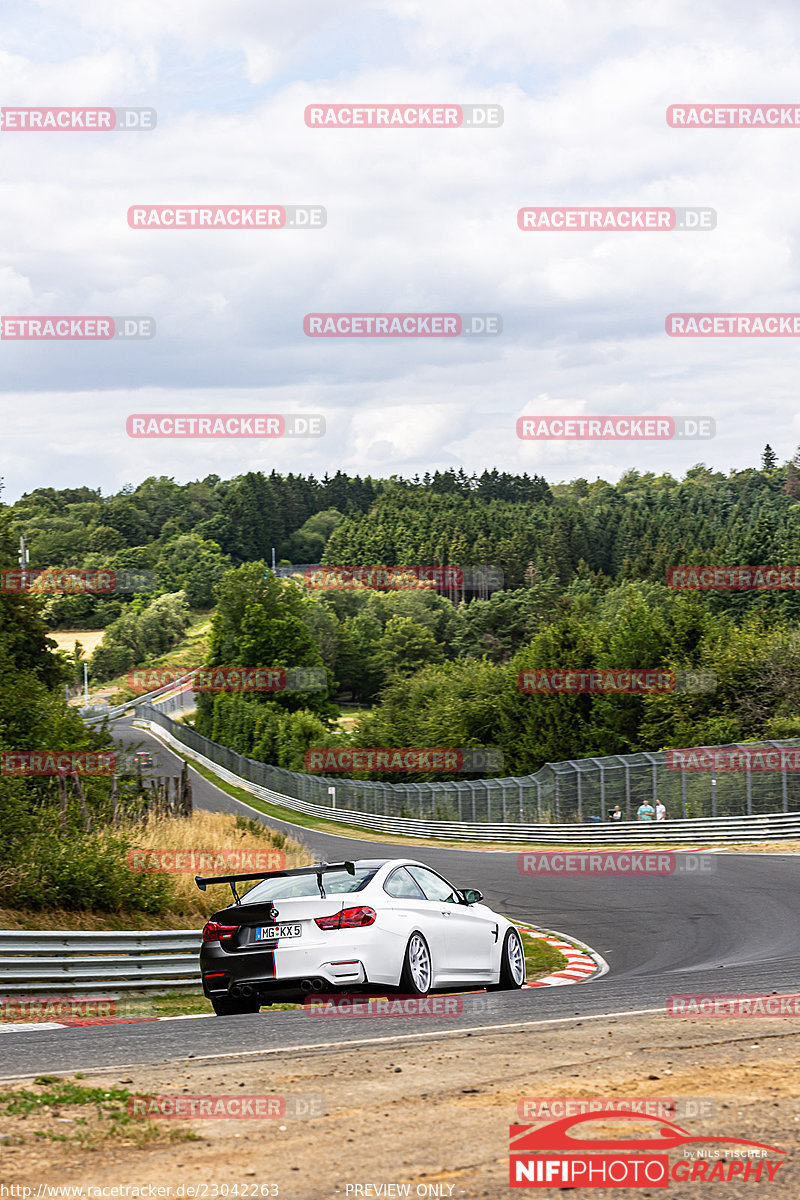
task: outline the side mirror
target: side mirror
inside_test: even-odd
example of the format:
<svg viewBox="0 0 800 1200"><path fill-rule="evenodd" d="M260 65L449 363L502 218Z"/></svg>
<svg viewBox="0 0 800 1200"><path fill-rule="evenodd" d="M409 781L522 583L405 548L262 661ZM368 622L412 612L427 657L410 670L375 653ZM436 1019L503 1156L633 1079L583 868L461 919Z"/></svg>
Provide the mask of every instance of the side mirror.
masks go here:
<svg viewBox="0 0 800 1200"><path fill-rule="evenodd" d="M483 893L476 889L465 889L462 893L465 902L469 905L479 903L484 900Z"/></svg>

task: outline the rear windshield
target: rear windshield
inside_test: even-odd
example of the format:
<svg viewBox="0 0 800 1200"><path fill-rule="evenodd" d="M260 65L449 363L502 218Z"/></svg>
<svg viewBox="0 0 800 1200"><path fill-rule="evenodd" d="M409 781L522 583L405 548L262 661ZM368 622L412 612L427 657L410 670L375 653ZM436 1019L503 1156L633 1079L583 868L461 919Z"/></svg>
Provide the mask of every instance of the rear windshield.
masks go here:
<svg viewBox="0 0 800 1200"><path fill-rule="evenodd" d="M304 875L270 879L258 884L243 897L248 903L270 899L303 898L321 898L316 875ZM354 876L343 870L323 873L323 886L326 896L357 892L363 889L375 874L378 868L357 868Z"/></svg>

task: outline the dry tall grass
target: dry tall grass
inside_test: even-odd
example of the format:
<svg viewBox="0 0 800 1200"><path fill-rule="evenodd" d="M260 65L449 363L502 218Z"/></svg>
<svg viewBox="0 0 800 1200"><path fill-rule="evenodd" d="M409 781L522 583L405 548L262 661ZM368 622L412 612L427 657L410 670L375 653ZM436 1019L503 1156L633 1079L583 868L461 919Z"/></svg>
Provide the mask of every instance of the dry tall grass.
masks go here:
<svg viewBox="0 0 800 1200"><path fill-rule="evenodd" d="M256 820L225 813L195 810L190 818L151 817L145 825L126 826L121 831L142 854L131 859L134 864L150 867L159 862L159 851L180 851L183 870L170 874L175 890L175 912L202 918L224 906L231 896L229 885L216 885L202 892L196 886L193 876L223 874L260 869L266 857L262 854L255 868L245 863L229 865L226 852L257 851L279 851L284 860L267 862L267 868L302 866L314 861L306 846L282 833L269 829ZM242 895L249 889L244 883L238 890ZM208 852L212 852L216 857L209 861Z"/></svg>
<svg viewBox="0 0 800 1200"><path fill-rule="evenodd" d="M193 928L201 926L211 913L226 906L232 898L229 885L214 886L202 893L196 886L193 876L224 874L279 866L294 867L313 862L313 856L303 844L265 826L255 819L227 814L196 810L190 818L151 817L146 824L124 823L119 830L102 829L93 836L99 839L123 835L133 848L146 854L142 865L153 866L160 851L181 851L187 855L186 872L170 874L175 898L168 909L158 914L145 914L134 912L97 913L92 911L68 911L57 909L38 911L0 907L0 928L10 930L101 930ZM227 866L222 851L262 851L256 866ZM194 868L188 854L194 851L216 852L216 862L201 861ZM285 863L264 863L264 851L283 852ZM238 890L243 896L248 889L244 883Z"/></svg>

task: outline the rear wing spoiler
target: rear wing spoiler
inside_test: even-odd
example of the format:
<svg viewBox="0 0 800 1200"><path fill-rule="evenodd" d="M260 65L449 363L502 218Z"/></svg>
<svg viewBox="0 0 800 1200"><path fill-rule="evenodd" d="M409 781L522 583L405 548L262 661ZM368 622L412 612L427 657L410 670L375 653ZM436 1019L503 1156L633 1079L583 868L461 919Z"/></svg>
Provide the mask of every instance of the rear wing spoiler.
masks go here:
<svg viewBox="0 0 800 1200"><path fill-rule="evenodd" d="M349 875L355 875L355 864L351 860L338 863L323 862L303 867L273 871L265 871L210 877L195 876L195 883L200 890L205 891L208 885L228 883L231 888L235 903L242 903L234 885L238 882L308 875L316 875L321 898L326 899L323 883L324 872L345 870Z"/></svg>

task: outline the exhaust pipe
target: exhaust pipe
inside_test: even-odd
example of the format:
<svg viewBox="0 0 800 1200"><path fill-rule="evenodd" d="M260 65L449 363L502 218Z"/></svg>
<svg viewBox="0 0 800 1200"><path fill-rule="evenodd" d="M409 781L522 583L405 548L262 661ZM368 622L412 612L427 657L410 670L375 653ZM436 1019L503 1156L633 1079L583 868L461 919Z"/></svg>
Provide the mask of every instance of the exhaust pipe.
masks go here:
<svg viewBox="0 0 800 1200"><path fill-rule="evenodd" d="M313 979L304 979L300 985L302 991L307 994L312 991L318 992L323 990L325 985L323 980L317 978Z"/></svg>
<svg viewBox="0 0 800 1200"><path fill-rule="evenodd" d="M254 996L254 990L252 986L248 984L240 985L239 994L244 998L248 998Z"/></svg>

